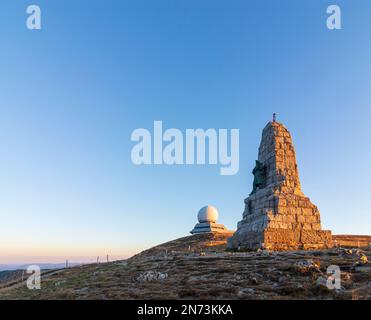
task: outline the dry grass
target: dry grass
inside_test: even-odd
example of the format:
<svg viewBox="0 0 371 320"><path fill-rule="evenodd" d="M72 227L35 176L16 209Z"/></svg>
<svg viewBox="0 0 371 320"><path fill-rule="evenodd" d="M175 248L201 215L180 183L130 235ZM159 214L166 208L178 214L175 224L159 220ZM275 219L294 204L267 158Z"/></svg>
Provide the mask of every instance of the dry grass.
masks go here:
<svg viewBox="0 0 371 320"><path fill-rule="evenodd" d="M54 273L42 278L42 290L29 291L22 283L10 288L0 289L0 299L278 299L371 299L371 275L369 263L360 267L354 267L359 260L356 254L346 254L343 250L335 249L320 251L279 252L273 253L244 252L234 253L225 251L226 234L223 241L222 236L210 235L186 237L152 248L126 261L80 266ZM342 290L330 290L316 282L318 278L326 275L326 270L329 265L339 265L342 271ZM139 275L150 270L167 274L166 279L142 282L137 280ZM311 259L320 267L307 270L298 269L296 262ZM371 248L363 250L369 260L371 257ZM214 240L215 246L209 244Z"/></svg>

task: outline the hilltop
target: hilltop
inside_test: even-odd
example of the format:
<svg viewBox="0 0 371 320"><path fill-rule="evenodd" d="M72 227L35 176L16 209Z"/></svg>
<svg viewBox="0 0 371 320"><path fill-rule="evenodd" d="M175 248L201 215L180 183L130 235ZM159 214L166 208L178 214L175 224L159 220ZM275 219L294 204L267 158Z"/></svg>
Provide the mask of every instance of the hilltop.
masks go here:
<svg viewBox="0 0 371 320"><path fill-rule="evenodd" d="M367 260L371 259L371 248L355 249L336 248L332 249L309 251L271 252L264 250L245 252L226 252L226 239L231 235L210 233L190 236L168 242L144 251L127 260L108 263L87 265L53 271L43 275L41 290L28 290L23 282L14 283L0 287L0 299L371 299L371 267ZM326 286L326 270L329 265L338 265L341 269L341 290L329 290Z"/></svg>

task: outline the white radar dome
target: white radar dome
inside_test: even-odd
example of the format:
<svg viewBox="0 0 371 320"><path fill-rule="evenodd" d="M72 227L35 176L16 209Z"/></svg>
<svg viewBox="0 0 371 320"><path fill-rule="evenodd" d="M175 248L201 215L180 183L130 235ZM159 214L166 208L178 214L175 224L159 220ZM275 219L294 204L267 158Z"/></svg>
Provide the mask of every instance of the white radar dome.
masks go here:
<svg viewBox="0 0 371 320"><path fill-rule="evenodd" d="M205 222L209 222L216 223L218 219L218 210L214 207L210 205L207 205L199 210L198 215L198 221L201 223Z"/></svg>

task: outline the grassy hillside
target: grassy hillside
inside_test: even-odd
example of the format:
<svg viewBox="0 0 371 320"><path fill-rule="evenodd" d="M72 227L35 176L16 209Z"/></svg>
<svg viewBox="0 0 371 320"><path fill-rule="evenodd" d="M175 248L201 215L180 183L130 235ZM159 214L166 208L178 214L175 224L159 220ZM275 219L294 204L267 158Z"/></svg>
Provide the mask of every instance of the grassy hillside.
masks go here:
<svg viewBox="0 0 371 320"><path fill-rule="evenodd" d="M95 264L54 271L42 276L42 290L28 290L23 282L0 289L0 299L210 299L371 299L371 268L368 261L371 257L371 248L349 250L341 248L319 251L275 252L262 251L233 253L225 251L227 235L208 235L196 235L175 240L147 250L127 260L101 264ZM341 290L329 290L326 286L326 270L329 265L338 265L341 269Z"/></svg>

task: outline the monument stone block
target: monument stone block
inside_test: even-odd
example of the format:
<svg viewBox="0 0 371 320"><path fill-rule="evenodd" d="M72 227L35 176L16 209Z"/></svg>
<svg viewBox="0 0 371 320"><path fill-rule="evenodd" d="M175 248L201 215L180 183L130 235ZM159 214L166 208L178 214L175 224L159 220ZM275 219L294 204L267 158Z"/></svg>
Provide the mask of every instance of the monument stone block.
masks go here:
<svg viewBox="0 0 371 320"><path fill-rule="evenodd" d="M290 133L283 124L273 121L268 123L263 130L261 143L253 172L254 177L252 193L244 200L245 206L242 219L238 224L237 232L228 240L228 248L239 248L254 249L263 248L277 250L318 249L332 247L332 233L321 229L320 214L318 208L302 193L295 152Z"/></svg>

